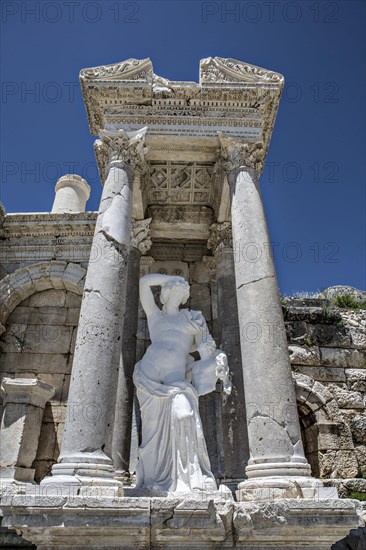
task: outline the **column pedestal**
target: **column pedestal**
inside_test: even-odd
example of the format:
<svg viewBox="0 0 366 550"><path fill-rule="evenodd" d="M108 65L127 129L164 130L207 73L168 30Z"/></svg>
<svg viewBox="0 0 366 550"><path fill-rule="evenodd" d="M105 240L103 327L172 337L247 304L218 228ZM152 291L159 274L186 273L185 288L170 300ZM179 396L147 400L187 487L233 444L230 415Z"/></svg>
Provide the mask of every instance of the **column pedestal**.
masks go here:
<svg viewBox="0 0 366 550"><path fill-rule="evenodd" d="M14 483L34 483L34 470L31 466L36 456L45 404L55 395L55 388L37 379L26 379L20 378L16 379L4 378L1 385L1 392L4 399L4 410L1 423L0 438L0 460L1 464L0 475L0 485L2 486Z"/></svg>

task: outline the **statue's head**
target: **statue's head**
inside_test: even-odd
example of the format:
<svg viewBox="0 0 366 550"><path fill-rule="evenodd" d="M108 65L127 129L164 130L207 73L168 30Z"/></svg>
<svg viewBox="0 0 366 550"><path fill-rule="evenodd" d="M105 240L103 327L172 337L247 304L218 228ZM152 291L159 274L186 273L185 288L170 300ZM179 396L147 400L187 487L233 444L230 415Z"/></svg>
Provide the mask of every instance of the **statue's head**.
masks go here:
<svg viewBox="0 0 366 550"><path fill-rule="evenodd" d="M173 302L178 306L186 303L189 297L190 293L190 287L187 281L181 279L177 279L168 282L162 286L160 296L160 300L164 307L169 303Z"/></svg>

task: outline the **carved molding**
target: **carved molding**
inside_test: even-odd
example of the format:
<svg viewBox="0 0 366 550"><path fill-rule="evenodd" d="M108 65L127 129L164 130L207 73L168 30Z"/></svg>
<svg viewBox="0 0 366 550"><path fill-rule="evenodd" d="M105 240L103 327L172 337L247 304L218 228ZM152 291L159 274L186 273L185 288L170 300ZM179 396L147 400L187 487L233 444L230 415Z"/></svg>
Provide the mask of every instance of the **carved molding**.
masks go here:
<svg viewBox="0 0 366 550"><path fill-rule="evenodd" d="M212 224L210 228L210 236L207 242L207 248L212 250L214 254L220 249L225 248L232 248L232 226L230 221L224 221L226 222Z"/></svg>
<svg viewBox="0 0 366 550"><path fill-rule="evenodd" d="M152 79L153 73L151 60L148 58L141 60L132 58L119 63L84 69L80 71L80 81L87 80L128 80L128 81Z"/></svg>
<svg viewBox="0 0 366 550"><path fill-rule="evenodd" d="M144 255L151 249L152 243L150 236L150 225L152 218L141 220L132 220L131 241L131 246L138 248L141 254Z"/></svg>
<svg viewBox="0 0 366 550"><path fill-rule="evenodd" d="M255 170L259 176L263 168L266 152L262 142L251 143L247 141L240 140L225 136L222 132L218 132L219 139L221 148L219 157L219 161L227 172L243 167Z"/></svg>
<svg viewBox="0 0 366 550"><path fill-rule="evenodd" d="M147 165L144 157L147 151L147 149L144 144L147 128L145 127L138 132L132 137L128 136L122 129L115 133L108 132L103 129L100 133L100 139L96 140L94 144L95 153L102 183L104 183L105 178L111 162L120 162L129 165L134 169L136 168L143 172L147 171Z"/></svg>
<svg viewBox="0 0 366 550"><path fill-rule="evenodd" d="M281 74L271 71L240 61L228 58L214 57L210 57L200 61L200 84L211 83L239 82L250 83L283 83L284 79Z"/></svg>

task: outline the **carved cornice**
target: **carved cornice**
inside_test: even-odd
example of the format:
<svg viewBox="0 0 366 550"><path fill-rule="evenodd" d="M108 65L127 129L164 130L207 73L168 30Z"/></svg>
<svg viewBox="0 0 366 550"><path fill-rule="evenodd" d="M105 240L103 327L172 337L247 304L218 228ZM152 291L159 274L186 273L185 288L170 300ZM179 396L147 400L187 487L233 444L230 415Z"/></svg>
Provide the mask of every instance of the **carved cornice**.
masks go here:
<svg viewBox="0 0 366 550"><path fill-rule="evenodd" d="M133 137L128 136L122 129L115 133L108 132L103 130L100 133L100 139L96 140L94 147L99 171L102 183L104 183L105 178L112 162L120 162L128 165L134 169L138 169L142 172L146 172L147 168L144 156L147 151L144 142L147 128L143 128Z"/></svg>
<svg viewBox="0 0 366 550"><path fill-rule="evenodd" d="M132 220L131 241L131 246L138 248L141 254L144 255L151 249L152 243L150 236L150 225L152 218L141 220Z"/></svg>
<svg viewBox="0 0 366 550"><path fill-rule="evenodd" d="M81 73L81 83L91 134L97 134L100 128L123 128L128 131L136 130L142 126L148 125L148 137L204 139L216 142L217 130L252 143L261 141L265 150L268 148L284 80L280 74L236 60L220 58L209 58L201 61L200 72L200 83L172 81L154 74L150 60L128 60L114 65L85 69ZM149 152L147 160L153 160Z"/></svg>
<svg viewBox="0 0 366 550"><path fill-rule="evenodd" d="M222 133L218 132L221 150L220 149L219 161L226 172L229 172L244 167L255 170L259 176L262 170L266 153L262 142L251 143L247 141L231 138L226 136Z"/></svg>
<svg viewBox="0 0 366 550"><path fill-rule="evenodd" d="M214 57L210 57L200 61L200 84L213 83L237 82L254 83L270 83L283 84L284 79L282 75L244 62L228 58Z"/></svg>
<svg viewBox="0 0 366 550"><path fill-rule="evenodd" d="M148 58L141 60L131 58L127 60L116 64L100 66L81 70L80 75L80 81L89 80L99 80L103 81L108 80L125 80L129 81L144 80L148 79L152 80L153 73L151 60Z"/></svg>
<svg viewBox="0 0 366 550"><path fill-rule="evenodd" d="M219 250L225 248L232 248L232 227L231 222L227 221L225 222L212 224L210 228L210 236L207 242L207 248L212 250L214 254Z"/></svg>

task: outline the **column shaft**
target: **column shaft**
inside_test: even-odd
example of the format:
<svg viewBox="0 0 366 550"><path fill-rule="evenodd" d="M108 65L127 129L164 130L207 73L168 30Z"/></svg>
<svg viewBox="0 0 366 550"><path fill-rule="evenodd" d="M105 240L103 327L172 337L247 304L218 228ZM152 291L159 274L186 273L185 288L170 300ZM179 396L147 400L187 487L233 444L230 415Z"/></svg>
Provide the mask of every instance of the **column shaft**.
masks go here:
<svg viewBox="0 0 366 550"><path fill-rule="evenodd" d="M250 450L250 459L246 471L248 478L278 475L283 476L294 475L298 476L309 475L310 469L304 456L296 404L295 390L292 378L285 330L277 282L264 211L259 189L257 174L254 169L242 167L230 172L229 179L232 191L232 221L235 268L241 348Z"/></svg>

